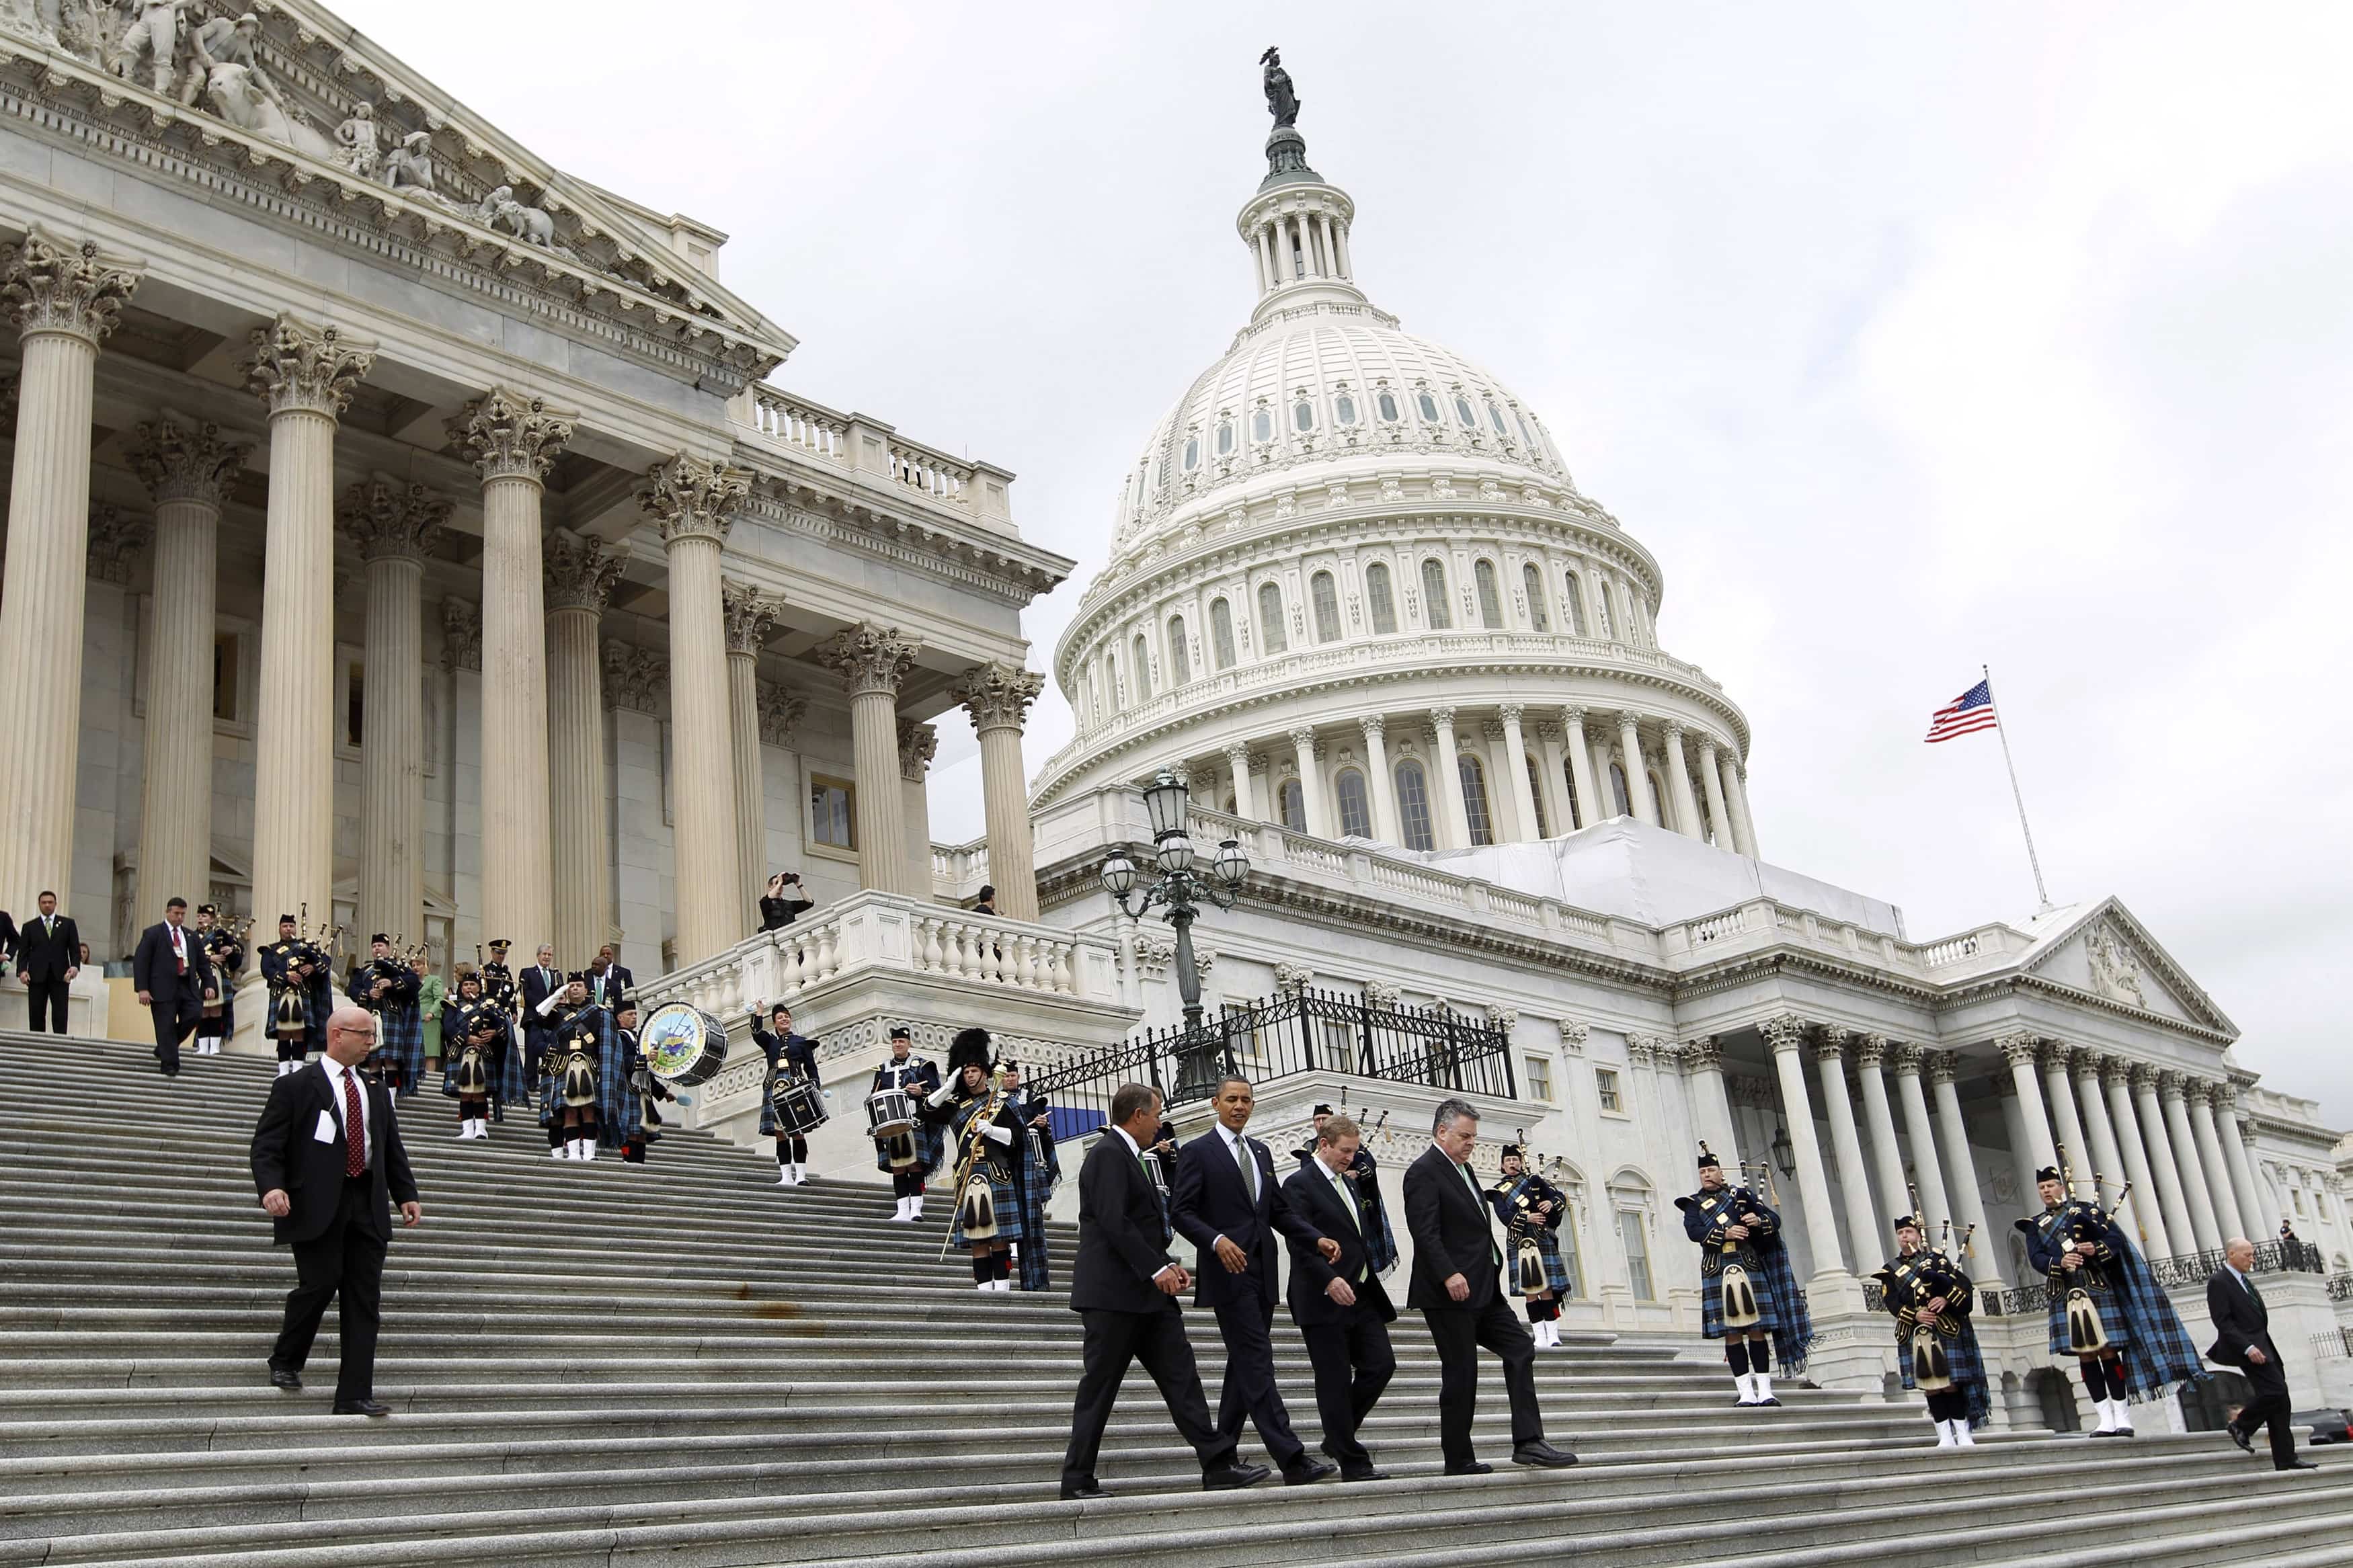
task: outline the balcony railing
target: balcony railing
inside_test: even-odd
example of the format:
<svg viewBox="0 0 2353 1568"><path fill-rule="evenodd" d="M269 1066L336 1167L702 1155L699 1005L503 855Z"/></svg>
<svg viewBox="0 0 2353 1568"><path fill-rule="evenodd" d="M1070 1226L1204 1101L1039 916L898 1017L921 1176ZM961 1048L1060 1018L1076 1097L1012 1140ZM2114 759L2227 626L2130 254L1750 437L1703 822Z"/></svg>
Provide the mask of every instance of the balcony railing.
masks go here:
<svg viewBox="0 0 2353 1568"><path fill-rule="evenodd" d="M975 467L946 453L860 421L859 416L833 410L762 384L750 389L748 413L738 405L738 422L807 458L850 471L861 471L914 492L932 503L978 517L984 510L976 504ZM855 438L853 428L869 431L871 449ZM1001 521L1001 496L995 509Z"/></svg>

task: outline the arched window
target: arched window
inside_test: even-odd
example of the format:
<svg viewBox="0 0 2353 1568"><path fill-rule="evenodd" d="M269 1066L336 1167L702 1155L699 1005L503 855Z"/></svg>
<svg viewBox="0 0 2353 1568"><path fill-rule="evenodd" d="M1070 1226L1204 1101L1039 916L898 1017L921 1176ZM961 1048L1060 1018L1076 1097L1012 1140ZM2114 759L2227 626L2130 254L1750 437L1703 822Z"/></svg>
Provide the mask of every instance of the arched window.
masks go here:
<svg viewBox="0 0 2353 1568"><path fill-rule="evenodd" d="M1343 426L1354 426L1356 422L1356 405L1350 395L1344 393L1336 396L1335 408L1336 423Z"/></svg>
<svg viewBox="0 0 2353 1568"><path fill-rule="evenodd" d="M1423 595L1426 604L1427 624L1431 629L1447 629L1451 627L1451 615L1448 604L1444 569L1441 562L1434 557L1424 559L1421 567Z"/></svg>
<svg viewBox="0 0 2353 1568"><path fill-rule="evenodd" d="M1124 708L1126 703L1119 681L1115 655L1107 651L1104 656L1106 681L1115 705Z"/></svg>
<svg viewBox="0 0 2353 1568"><path fill-rule="evenodd" d="M1149 669L1148 646L1145 637L1140 632L1132 639L1134 678L1138 703L1148 701L1152 695Z"/></svg>
<svg viewBox="0 0 2353 1568"><path fill-rule="evenodd" d="M1377 395L1377 404L1378 416L1383 422L1395 423L1400 418L1398 405L1393 394L1384 388Z"/></svg>
<svg viewBox="0 0 2353 1568"><path fill-rule="evenodd" d="M1533 447L1535 444L1525 414L1515 410L1514 418L1519 429L1523 445Z"/></svg>
<svg viewBox="0 0 2353 1568"><path fill-rule="evenodd" d="M1419 411L1425 423L1439 424L1440 416L1433 395L1425 390L1419 393L1417 398Z"/></svg>
<svg viewBox="0 0 2353 1568"><path fill-rule="evenodd" d="M1221 596L1212 602L1210 611L1214 658L1218 669L1222 670L1232 667L1236 661L1236 653L1233 623L1229 601Z"/></svg>
<svg viewBox="0 0 2353 1568"><path fill-rule="evenodd" d="M1533 629L1540 633L1549 632L1549 618L1541 574L1535 564L1524 563L1524 586Z"/></svg>
<svg viewBox="0 0 2353 1568"><path fill-rule="evenodd" d="M1308 830L1303 786L1300 779L1294 776L1282 779L1278 790L1280 812L1283 826L1294 832L1304 833Z"/></svg>
<svg viewBox="0 0 2353 1568"><path fill-rule="evenodd" d="M1509 432L1500 411L1493 402L1489 402L1486 406L1491 426L1497 436L1508 439Z"/></svg>
<svg viewBox="0 0 2353 1568"><path fill-rule="evenodd" d="M1564 581L1566 605L1570 620L1570 628L1576 636L1582 637L1589 635L1583 592L1576 571L1572 568L1566 574Z"/></svg>
<svg viewBox="0 0 2353 1568"><path fill-rule="evenodd" d="M1251 416L1251 437L1254 441L1263 443L1272 440L1272 423L1270 412L1262 407L1254 411Z"/></svg>
<svg viewBox="0 0 2353 1568"><path fill-rule="evenodd" d="M1606 586L1597 588L1593 607L1595 617L1595 635L1605 641L1613 639L1612 622Z"/></svg>
<svg viewBox="0 0 2353 1568"><path fill-rule="evenodd" d="M1315 573L1311 579L1311 598L1316 638L1320 644L1336 641L1341 634L1335 580L1328 570Z"/></svg>
<svg viewBox="0 0 2353 1568"><path fill-rule="evenodd" d="M1283 607L1280 587L1269 581L1258 587L1257 597L1261 654L1267 657L1283 652L1287 645L1283 622Z"/></svg>
<svg viewBox="0 0 2353 1568"><path fill-rule="evenodd" d="M1681 825L1673 821L1671 799L1658 773L1654 770L1645 770L1651 801L1660 817L1662 826L1678 830Z"/></svg>
<svg viewBox="0 0 2353 1568"><path fill-rule="evenodd" d="M1578 796L1576 785L1574 765L1565 758L1562 765L1564 795L1567 809L1563 828L1571 830L1577 823L1585 820L1589 814Z"/></svg>
<svg viewBox="0 0 2353 1568"><path fill-rule="evenodd" d="M1453 401L1460 424L1465 428L1474 430L1477 426L1476 416L1468 399L1458 393Z"/></svg>
<svg viewBox="0 0 2353 1568"><path fill-rule="evenodd" d="M1408 758L1398 763L1392 770L1398 795L1400 832L1406 848L1425 852L1435 847L1424 772L1419 763Z"/></svg>
<svg viewBox="0 0 2353 1568"><path fill-rule="evenodd" d="M1220 420L1217 432L1217 452L1221 457L1230 455L1234 447L1235 438L1234 424L1230 418Z"/></svg>
<svg viewBox="0 0 2353 1568"><path fill-rule="evenodd" d="M1621 764L1613 762L1609 768L1611 791L1614 798L1615 815L1619 816L1629 816L1632 815L1626 773Z"/></svg>
<svg viewBox="0 0 2353 1568"><path fill-rule="evenodd" d="M1496 573L1493 563L1482 558L1474 563L1474 579L1482 626L1490 630L1499 630L1504 628Z"/></svg>
<svg viewBox="0 0 2353 1568"><path fill-rule="evenodd" d="M1482 765L1474 754L1465 752L1458 754L1458 769L1472 847L1482 847L1493 844L1493 837Z"/></svg>
<svg viewBox="0 0 2353 1568"><path fill-rule="evenodd" d="M1313 405L1309 401L1302 400L1294 404L1293 412L1294 429L1302 433L1312 432L1315 426L1315 413Z"/></svg>
<svg viewBox="0 0 2353 1568"><path fill-rule="evenodd" d="M1373 831L1365 775L1357 769L1350 768L1338 773L1335 792L1338 803L1341 830L1344 837L1373 837Z"/></svg>
<svg viewBox="0 0 2353 1568"><path fill-rule="evenodd" d="M1367 566L1366 574L1366 590L1374 634L1394 634L1398 628L1389 567L1378 563Z"/></svg>
<svg viewBox="0 0 2353 1568"><path fill-rule="evenodd" d="M1536 758L1531 753L1525 758L1531 799L1535 817L1535 836L1539 840L1551 837L1546 801Z"/></svg>
<svg viewBox="0 0 2353 1568"><path fill-rule="evenodd" d="M1181 616L1171 616L1167 624L1168 660L1172 689L1187 684L1191 678L1186 623Z"/></svg>
<svg viewBox="0 0 2353 1568"><path fill-rule="evenodd" d="M1184 447L1183 456L1183 469L1189 473L1198 468L1200 455L1199 439L1196 437L1188 437Z"/></svg>

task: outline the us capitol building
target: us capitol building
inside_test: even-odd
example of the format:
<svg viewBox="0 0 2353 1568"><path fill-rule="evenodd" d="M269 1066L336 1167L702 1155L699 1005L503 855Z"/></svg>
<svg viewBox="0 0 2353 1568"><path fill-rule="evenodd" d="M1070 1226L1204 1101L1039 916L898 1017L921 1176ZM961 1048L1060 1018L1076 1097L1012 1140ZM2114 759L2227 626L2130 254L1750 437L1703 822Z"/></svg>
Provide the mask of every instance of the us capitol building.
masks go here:
<svg viewBox="0 0 2353 1568"><path fill-rule="evenodd" d="M1160 919L1131 920L1101 882L1107 857L1153 858L1141 787L1166 771L1189 786L1192 840L1249 857L1241 898L1193 932L1209 1014L1291 995L1368 1017L1461 1019L1493 1043L1477 1167L1522 1135L1570 1200L1571 1327L1696 1336L1697 1268L1675 1209L1701 1142L1778 1192L1820 1335L1810 1373L1833 1386L1878 1387L1894 1342L1863 1291L1914 1193L1936 1232L1968 1230L1980 1285L2028 1287L2011 1227L2056 1152L2119 1186L2151 1258L2182 1258L2292 1226L2326 1266L2263 1281L2284 1337L2335 1331L2353 1261L2353 1145L2234 1063L2230 1018L2119 901L2104 898L1920 942L1891 904L1767 861L1746 784L1757 737L1719 679L1666 650L1661 563L1573 479L1556 430L1481 366L1408 333L1359 287L1354 206L1282 114L1236 231L1255 304L1227 352L1182 389L1120 487L1109 555L1051 660L1077 735L1026 780L1019 735L1039 690L1019 616L1075 564L1020 538L1008 468L964 459L774 383L796 340L719 281L723 233L563 174L309 0L190 6L155 28L85 0L0 0L0 291L20 332L0 427L13 437L0 634L0 904L23 919L50 886L101 956L120 956L173 892L249 916L398 933L444 972L490 937L553 943L567 966L616 941L649 1001L683 997L721 1015L783 997L821 1047L836 1112L812 1143L818 1168L871 1173L857 1100L897 1020L934 1056L967 1022L1064 1078L1178 1017L1180 953ZM1453 1082L1388 1079L1342 1034L1303 1059L1241 1039L1268 1142L1297 1143L1316 1101L1369 1110L1394 1176ZM936 716L961 705L980 736L987 837L934 846L923 793ZM2036 1307L1978 1321L2009 1419L2072 1417ZM760 1090L756 1058L703 1086L695 1118L750 1140ZM73 1003L77 1031L143 1037L128 993L86 971ZM783 931L745 937L762 880L797 868L818 908ZM2299 1405L2353 1402L2342 1335L2336 1356L2294 1357ZM0 1026L26 1016L15 979L0 984Z"/></svg>

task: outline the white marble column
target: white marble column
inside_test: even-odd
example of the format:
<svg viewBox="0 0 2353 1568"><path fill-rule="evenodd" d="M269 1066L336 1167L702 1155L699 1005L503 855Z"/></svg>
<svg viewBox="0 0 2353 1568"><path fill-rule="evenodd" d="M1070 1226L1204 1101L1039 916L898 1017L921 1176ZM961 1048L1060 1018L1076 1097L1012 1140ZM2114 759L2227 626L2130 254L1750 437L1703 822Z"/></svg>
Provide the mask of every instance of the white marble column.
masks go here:
<svg viewBox="0 0 2353 1568"><path fill-rule="evenodd" d="M1430 711L1435 736L1433 774L1430 789L1445 834L1440 848L1460 848L1471 847L1470 830L1461 788L1458 750L1453 723L1456 710L1450 706L1434 708Z"/></svg>
<svg viewBox="0 0 2353 1568"><path fill-rule="evenodd" d="M1859 1265L1880 1255L1881 1228L1875 1215L1868 1173L1845 1077L1845 1030L1835 1026L1823 1026L1814 1047L1818 1076L1827 1110L1833 1147L1841 1170L1841 1188L1846 1212L1851 1254ZM1894 1208L1904 1208L1900 1189L1892 1201Z"/></svg>
<svg viewBox="0 0 2353 1568"><path fill-rule="evenodd" d="M2221 1241L2227 1241L2242 1222L2239 1213L2239 1205L2211 1110L2212 1082L2193 1079L2185 1083L2185 1100L2200 1171L2216 1219L2216 1228ZM2257 1241L2267 1239L2259 1234L2249 1233L2248 1239Z"/></svg>
<svg viewBox="0 0 2353 1568"><path fill-rule="evenodd" d="M2159 1076L2158 1092L2176 1172L2189 1212L2192 1235L2200 1251L2217 1251L2223 1241L2209 1187L2200 1165L2200 1151L2185 1105L2185 1079L2179 1074L2166 1071Z"/></svg>
<svg viewBox="0 0 2353 1568"><path fill-rule="evenodd" d="M937 749L938 738L935 725L900 715L896 720L896 747L902 787L902 879L898 889L911 897L928 902L934 895L927 786L928 771Z"/></svg>
<svg viewBox="0 0 2353 1568"><path fill-rule="evenodd" d="M35 226L20 245L0 248L0 294L21 334L21 359L0 624L0 906L28 917L44 889L70 899L76 809L95 375L98 350L141 280L131 262L100 255L95 244L68 242ZM103 924L90 919L92 937L103 936Z"/></svg>
<svg viewBox="0 0 2353 1568"><path fill-rule="evenodd" d="M2090 1195L2093 1153L2086 1142L2069 1076L2073 1048L2060 1041L2045 1041L2040 1057L2063 1174L2072 1177L2071 1196L2075 1191Z"/></svg>
<svg viewBox="0 0 2353 1568"><path fill-rule="evenodd" d="M2014 1034L1996 1040L1995 1044L2010 1069L2017 1091L2020 1115L2027 1146L2014 1151L2030 1169L2056 1168L2058 1162L2037 1070L2041 1042L2031 1034Z"/></svg>
<svg viewBox="0 0 2353 1568"><path fill-rule="evenodd" d="M2073 1061L2075 1100L2089 1144L2092 1170L2105 1186L2099 1201L2105 1205L2128 1177L2101 1088L2101 1074L2106 1058L2099 1052L2085 1049L2076 1052Z"/></svg>
<svg viewBox="0 0 2353 1568"><path fill-rule="evenodd" d="M1609 818L1613 814L1611 803L1606 797L1606 784L1596 784L1592 742L1588 737L1585 724L1587 710L1571 704L1562 710L1565 749L1577 799L1575 826L1581 829Z"/></svg>
<svg viewBox="0 0 2353 1568"><path fill-rule="evenodd" d="M1944 1152L1939 1173L1956 1227L1955 1241L1974 1226L1969 1252L1976 1264L1972 1277L2002 1278L2002 1251L1987 1220L1957 1084L1958 1057L1952 1051L1929 1053L1928 1066Z"/></svg>
<svg viewBox="0 0 2353 1568"><path fill-rule="evenodd" d="M1883 1206L1891 1216L1910 1212L1913 1207L1885 1081L1883 1064L1891 1041L1883 1035L1869 1034L1859 1036L1855 1048L1856 1079L1862 1091L1864 1119L1873 1172Z"/></svg>
<svg viewBox="0 0 2353 1568"><path fill-rule="evenodd" d="M1652 826L1662 826L1659 806L1651 793L1641 743L1637 714L1628 711L1619 715L1620 747L1630 801L1635 816L1641 821Z"/></svg>
<svg viewBox="0 0 2353 1568"><path fill-rule="evenodd" d="M128 458L157 505L151 605L137 910L161 910L164 899L177 893L201 903L210 885L217 533L224 494L242 467L250 444L225 437L216 425L166 410L157 420L137 426Z"/></svg>
<svg viewBox="0 0 2353 1568"><path fill-rule="evenodd" d="M1307 834L1319 838L1334 837L1325 810L1321 775L1316 758L1314 731L1311 726L1298 726L1288 731L1288 737L1293 746L1303 795L1303 808Z"/></svg>
<svg viewBox="0 0 2353 1568"><path fill-rule="evenodd" d="M1920 1047L1900 1043L1892 1047L1899 1099L1913 1155L1913 1166L1925 1218L1934 1226L1952 1217L1955 1212L1933 1131L1920 1078L1926 1056Z"/></svg>
<svg viewBox="0 0 2353 1568"><path fill-rule="evenodd" d="M254 751L256 759L253 899L257 918L266 922L280 912L307 913L314 926L332 919L333 799L333 662L334 448L339 416L374 360L373 347L353 343L332 327L316 328L282 314L271 327L254 331L244 368L248 384L269 407L270 438L259 700ZM248 966L248 990L259 987L259 963Z"/></svg>
<svg viewBox="0 0 2353 1568"><path fill-rule="evenodd" d="M1759 858L1757 837L1746 789L1745 766L1729 752L1723 752L1719 758L1736 844L1738 852L1752 858Z"/></svg>
<svg viewBox="0 0 2353 1568"><path fill-rule="evenodd" d="M1807 1031L1803 1021L1790 1016L1768 1021L1762 1029L1772 1054L1798 1168L1797 1179L1817 1280L1831 1275L1835 1291L1837 1277L1847 1272L1841 1258L1837 1221L1810 1102L1802 1058Z"/></svg>
<svg viewBox="0 0 2353 1568"><path fill-rule="evenodd" d="M1719 754L1714 737L1703 735L1700 742L1700 773L1709 819L1715 832L1715 847L1727 852L1739 852L1719 772Z"/></svg>
<svg viewBox="0 0 2353 1568"><path fill-rule="evenodd" d="M1994 1084L2007 1144L2010 1152L2021 1205L2030 1210L2040 1206L2036 1196L2038 1161L2026 1117L2026 1108L2021 1103L2015 1077L2006 1073L1994 1075Z"/></svg>
<svg viewBox="0 0 2353 1568"><path fill-rule="evenodd" d="M2237 1113L2235 1090L2231 1085L2221 1085L2214 1091L2213 1109L2225 1159L2231 1172L2245 1236L2257 1243L2276 1236L2280 1222L2264 1204L2263 1192L2251 1161Z"/></svg>
<svg viewBox="0 0 2353 1568"><path fill-rule="evenodd" d="M1385 716L1377 714L1361 717L1358 721L1366 749L1368 786L1375 820L1375 837L1383 845L1402 846L1402 839L1396 800L1395 785L1386 753Z"/></svg>
<svg viewBox="0 0 2353 1568"><path fill-rule="evenodd" d="M2136 1064L2131 1073L2137 1123L2150 1160L2164 1222L2174 1257L2203 1247L2189 1204L2168 1120L2159 1100L2159 1088L2168 1077L2152 1065Z"/></svg>
<svg viewBox="0 0 2353 1568"><path fill-rule="evenodd" d="M1576 830L1576 815L1567 803L1570 791L1566 773L1566 752L1563 748L1561 726L1556 721L1540 721L1537 729L1536 771L1541 803L1552 837L1563 837Z"/></svg>
<svg viewBox="0 0 2353 1568"><path fill-rule="evenodd" d="M996 661L974 667L962 679L955 695L965 707L979 742L991 883L997 888L998 912L1008 919L1034 921L1039 919L1034 865L1034 849L1021 743L1028 709L1043 689L1044 678L1039 673Z"/></svg>
<svg viewBox="0 0 2353 1568"><path fill-rule="evenodd" d="M1235 801L1235 815L1247 822L1263 820L1254 800L1250 776L1250 752L1246 744L1237 742L1227 746L1223 753L1229 769Z"/></svg>
<svg viewBox="0 0 2353 1568"><path fill-rule="evenodd" d="M2134 1066L2125 1058L2109 1055L2102 1065L2102 1081L2125 1172L2137 1191L2126 1214L2137 1228L2147 1257L2169 1257L2177 1250L2170 1238L2162 1208L2162 1200L2148 1152L2143 1142L2130 1087Z"/></svg>
<svg viewBox="0 0 2353 1568"><path fill-rule="evenodd" d="M1694 1115L1700 1127L1700 1135L1727 1168L1739 1163L1737 1125L1730 1106L1721 1051L1713 1037L1702 1037L1683 1043L1680 1055L1684 1073L1695 1086L1693 1097Z"/></svg>
<svg viewBox="0 0 2353 1568"><path fill-rule="evenodd" d="M1664 728L1664 762L1668 785L1676 812L1678 831L1693 838L1704 841L1705 835L1691 784L1688 765L1683 742L1683 731L1680 722L1669 721Z"/></svg>
<svg viewBox="0 0 2353 1568"><path fill-rule="evenodd" d="M625 566L623 556L598 540L559 528L548 530L543 558L543 584L547 626L547 671L554 939L561 960L575 967L590 960L616 925L605 773L605 730L601 619Z"/></svg>
<svg viewBox="0 0 2353 1568"><path fill-rule="evenodd" d="M659 522L668 562L677 963L689 965L731 946L756 926L756 910L740 883L733 756L722 587L721 550L749 481L739 472L681 453L652 468L640 504ZM859 797L861 833L870 809L900 816L894 747L886 721L882 763L869 773L861 737ZM861 872L879 847L860 843ZM892 858L902 853L895 832L887 846ZM894 880L866 882L862 885L892 887Z"/></svg>
<svg viewBox="0 0 2353 1568"><path fill-rule="evenodd" d="M758 702L757 658L783 608L781 601L764 595L748 584L723 582L723 613L726 642L736 842L739 858L739 883L747 910L753 908L765 887L767 874L765 843L765 799Z"/></svg>
<svg viewBox="0 0 2353 1568"><path fill-rule="evenodd" d="M1532 788L1523 727L1524 707L1519 703L1505 703L1499 710L1504 749L1504 770L1509 775L1509 790L1515 807L1518 839L1535 843L1543 838Z"/></svg>
<svg viewBox="0 0 2353 1568"><path fill-rule="evenodd" d="M481 722L483 919L487 927L516 942L522 952L555 940L543 522L543 479L574 428L568 416L551 411L543 400L493 387L448 425L454 443L472 458L482 481L483 536L481 621L483 655ZM594 954L559 952L558 963L579 967ZM689 892L681 886L679 905L684 910Z"/></svg>
<svg viewBox="0 0 2353 1568"><path fill-rule="evenodd" d="M857 793L856 824L861 887L900 891L905 858L903 814L900 794L896 702L898 689L913 665L918 645L892 629L867 623L846 630L815 650L818 661L840 673L850 699Z"/></svg>
<svg viewBox="0 0 2353 1568"><path fill-rule="evenodd" d="M421 486L378 479L348 487L336 519L341 531L353 542L366 569L367 610L364 635L361 833L355 913L361 936L385 931L402 944L424 940L422 851L424 828L423 588L425 564L453 508L451 502Z"/></svg>

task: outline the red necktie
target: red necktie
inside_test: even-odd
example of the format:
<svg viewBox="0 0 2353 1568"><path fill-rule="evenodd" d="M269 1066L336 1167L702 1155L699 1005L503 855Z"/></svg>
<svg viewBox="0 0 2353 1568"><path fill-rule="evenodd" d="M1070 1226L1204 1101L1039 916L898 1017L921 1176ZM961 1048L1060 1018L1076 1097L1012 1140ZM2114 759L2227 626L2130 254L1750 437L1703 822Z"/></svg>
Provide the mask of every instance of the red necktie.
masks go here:
<svg viewBox="0 0 2353 1568"><path fill-rule="evenodd" d="M347 1070L342 1075L345 1099L346 1157L346 1177L357 1177L364 1173L365 1167L365 1136L362 1106L353 1076Z"/></svg>
<svg viewBox="0 0 2353 1568"><path fill-rule="evenodd" d="M174 942L178 974L185 975L188 972L184 943L175 928L174 934Z"/></svg>

